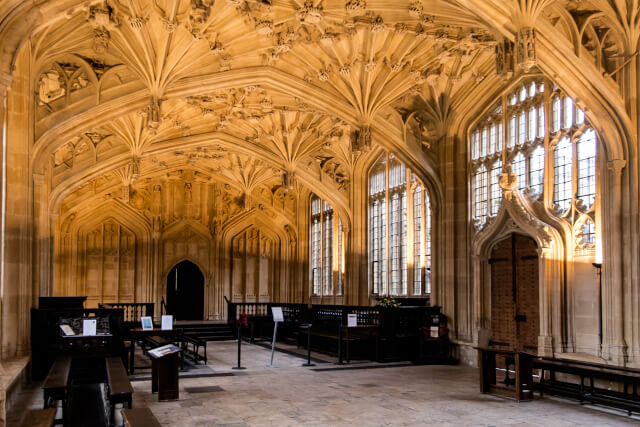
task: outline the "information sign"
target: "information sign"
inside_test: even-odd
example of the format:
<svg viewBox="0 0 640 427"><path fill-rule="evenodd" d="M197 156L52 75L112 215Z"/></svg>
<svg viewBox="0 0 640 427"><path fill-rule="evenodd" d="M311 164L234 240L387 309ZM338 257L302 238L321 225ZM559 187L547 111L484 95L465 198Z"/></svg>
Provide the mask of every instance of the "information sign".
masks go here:
<svg viewBox="0 0 640 427"><path fill-rule="evenodd" d="M272 307L272 313L274 322L282 322L284 321L282 309L281 307Z"/></svg>
<svg viewBox="0 0 640 427"><path fill-rule="evenodd" d="M347 317L347 326L350 327L357 327L357 314L348 314Z"/></svg>

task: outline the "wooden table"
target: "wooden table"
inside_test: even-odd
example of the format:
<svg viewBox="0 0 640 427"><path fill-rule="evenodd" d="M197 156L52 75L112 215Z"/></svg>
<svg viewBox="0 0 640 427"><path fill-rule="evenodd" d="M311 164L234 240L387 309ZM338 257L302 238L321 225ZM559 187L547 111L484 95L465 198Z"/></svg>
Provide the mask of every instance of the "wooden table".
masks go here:
<svg viewBox="0 0 640 427"><path fill-rule="evenodd" d="M478 352L478 364L480 371L480 391L483 393L495 394L514 398L519 401L533 399L533 386L532 368L534 355L528 353L494 348L490 347L474 347ZM502 355L513 358L515 369L515 381L513 387L501 386L496 383L496 355Z"/></svg>
<svg viewBox="0 0 640 427"><path fill-rule="evenodd" d="M183 329L177 329L165 330L158 328L145 330L141 328L134 328L129 331L129 335L131 343L130 350L129 373L131 376L134 372L134 364L135 342L141 340L146 337L155 336L163 337L172 342L177 342L182 340ZM181 356L181 364L182 362L182 354Z"/></svg>

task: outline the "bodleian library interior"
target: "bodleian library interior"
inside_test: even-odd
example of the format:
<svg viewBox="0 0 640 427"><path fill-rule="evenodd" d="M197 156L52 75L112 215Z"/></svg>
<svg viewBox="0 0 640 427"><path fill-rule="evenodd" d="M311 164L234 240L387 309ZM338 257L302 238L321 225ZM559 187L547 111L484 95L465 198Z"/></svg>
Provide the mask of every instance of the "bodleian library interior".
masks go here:
<svg viewBox="0 0 640 427"><path fill-rule="evenodd" d="M430 425L637 425L640 421L640 157L640 0L0 0L0 426Z"/></svg>

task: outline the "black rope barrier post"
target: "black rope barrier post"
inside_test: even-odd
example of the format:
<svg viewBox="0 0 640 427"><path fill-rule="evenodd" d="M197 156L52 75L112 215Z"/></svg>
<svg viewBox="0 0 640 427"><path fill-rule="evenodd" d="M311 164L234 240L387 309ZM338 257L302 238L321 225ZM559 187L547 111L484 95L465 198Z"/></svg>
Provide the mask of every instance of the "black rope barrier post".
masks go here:
<svg viewBox="0 0 640 427"><path fill-rule="evenodd" d="M241 315L241 318L237 320L237 336L238 340L237 357L237 366L231 368L233 369L242 370L247 368L242 366L241 365L241 348L242 334L241 332L243 324L248 322L248 319L246 317L242 317L244 315Z"/></svg>
<svg viewBox="0 0 640 427"><path fill-rule="evenodd" d="M338 338L338 364L342 365L343 364L342 349L342 324L339 325Z"/></svg>
<svg viewBox="0 0 640 427"><path fill-rule="evenodd" d="M301 365L306 367L315 366L315 364L311 362L311 332L312 324L308 324L306 325L307 333L307 363Z"/></svg>

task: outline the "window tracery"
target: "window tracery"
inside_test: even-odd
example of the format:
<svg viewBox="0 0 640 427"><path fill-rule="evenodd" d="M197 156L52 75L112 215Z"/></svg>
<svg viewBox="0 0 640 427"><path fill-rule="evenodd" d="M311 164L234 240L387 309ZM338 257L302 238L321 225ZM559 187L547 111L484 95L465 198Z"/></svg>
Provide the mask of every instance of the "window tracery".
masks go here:
<svg viewBox="0 0 640 427"><path fill-rule="evenodd" d="M344 260L343 247L342 222L338 217L337 224L334 220L334 211L330 204L314 195L311 200L310 215L310 275L312 296L323 296L342 295L343 289Z"/></svg>
<svg viewBox="0 0 640 427"><path fill-rule="evenodd" d="M510 164L512 173L516 176L517 189L541 200L548 200L550 214L574 224L574 247L577 253L594 249L596 231L595 214L598 136L586 119L584 111L572 100L551 83L540 78L535 78L522 82L513 90L505 95L475 124L470 133L470 209L472 218L477 227L484 227L490 218L498 214L502 192L499 186L499 176L502 171L502 160ZM502 148L500 131L494 137L493 128L501 130L503 125L505 129L506 147ZM550 175L545 181L545 165L548 161ZM543 197L546 191L550 192L548 198Z"/></svg>
<svg viewBox="0 0 640 427"><path fill-rule="evenodd" d="M417 296L430 293L431 289L431 213L429 197L423 183L392 155L383 155L369 173L369 274L373 294L401 296L410 295Z"/></svg>

